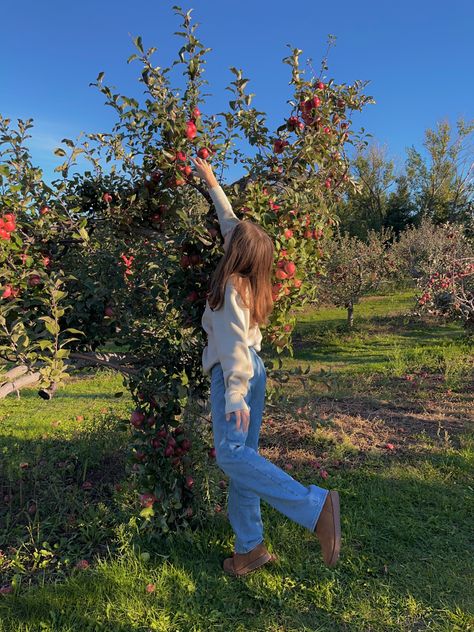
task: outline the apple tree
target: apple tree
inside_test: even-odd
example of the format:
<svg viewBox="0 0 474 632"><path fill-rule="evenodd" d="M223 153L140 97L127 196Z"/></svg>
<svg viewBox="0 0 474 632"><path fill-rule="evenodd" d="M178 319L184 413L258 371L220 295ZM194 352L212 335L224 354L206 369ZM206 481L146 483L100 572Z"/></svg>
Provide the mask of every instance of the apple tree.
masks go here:
<svg viewBox="0 0 474 632"><path fill-rule="evenodd" d="M209 382L202 372L201 357L205 342L201 321L212 272L222 254L222 240L209 193L191 169L189 156L197 154L209 160L218 174L231 161L241 163L245 174L235 182L223 186L238 217L260 223L276 244L273 286L274 310L263 337L279 352L292 352L291 337L295 321L289 310L315 298L316 289L310 280L321 271L325 254L319 238L330 234L335 224L335 205L354 184L350 176L347 148L365 144L363 135L352 130L352 114L373 100L362 93L366 83L339 84L323 75L329 67L323 58L320 76L306 78L298 63L302 51L295 47L283 61L291 68L292 95L280 126L273 132L266 127L266 114L254 108L243 71L233 67L228 112L209 113L203 93L205 55L210 51L197 38L190 14L175 5L174 10L182 19L178 56L168 68L155 65L153 48L145 49L140 37L135 38L136 51L127 61L140 63L141 98L121 95L105 83L102 71L94 84L117 115L112 131L64 140L55 153L63 159L57 168L58 180L47 186L39 169L33 167L24 141L30 121L14 129L2 118L0 199L4 213L0 237L0 356L15 367L3 387L3 394L37 382L45 396L51 396L73 366L102 365L120 372L136 404L131 416L131 472L142 508L142 529L158 534L187 525L198 517L200 496L195 474L214 453L212 447L194 439L200 431L196 421L208 396ZM185 86L183 95L172 87L168 73L176 66L183 71ZM76 166L79 155L90 166L80 174ZM106 345L122 348L123 352L105 352Z"/></svg>

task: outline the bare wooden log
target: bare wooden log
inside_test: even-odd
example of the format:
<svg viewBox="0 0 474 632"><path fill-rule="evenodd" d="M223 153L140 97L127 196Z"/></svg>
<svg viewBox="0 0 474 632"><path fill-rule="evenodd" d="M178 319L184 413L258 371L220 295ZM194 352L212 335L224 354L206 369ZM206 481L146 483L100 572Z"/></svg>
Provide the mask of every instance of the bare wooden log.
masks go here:
<svg viewBox="0 0 474 632"><path fill-rule="evenodd" d="M41 378L41 374L42 373L38 372L24 374L16 380L9 382L3 384L0 388L0 399L4 398L9 394L16 391L19 398L19 391L23 388L27 387L32 386L38 382Z"/></svg>
<svg viewBox="0 0 474 632"><path fill-rule="evenodd" d="M122 373L129 374L137 374L138 370L129 365L140 364L141 360L128 354L92 352L72 352L68 358L64 360L64 364L71 368L81 368L87 366L105 366ZM13 392L17 392L19 397L19 391L23 388L31 387L40 380L41 376L39 372L28 373L28 368L23 365L19 365L6 373L4 377L9 379L0 384L0 400ZM52 398L58 386L54 384L46 389L40 389L38 392L39 396L48 400Z"/></svg>
<svg viewBox="0 0 474 632"><path fill-rule="evenodd" d="M24 365L17 365L19 366L14 367L5 373L2 377L3 378L2 385L5 383L9 382L20 376L24 374L28 371L28 368Z"/></svg>
<svg viewBox="0 0 474 632"><path fill-rule="evenodd" d="M69 359L76 360L93 365L106 366L118 371L131 374L137 374L138 370L125 365L141 363L140 359L124 354L111 353L91 352L72 352L69 357Z"/></svg>

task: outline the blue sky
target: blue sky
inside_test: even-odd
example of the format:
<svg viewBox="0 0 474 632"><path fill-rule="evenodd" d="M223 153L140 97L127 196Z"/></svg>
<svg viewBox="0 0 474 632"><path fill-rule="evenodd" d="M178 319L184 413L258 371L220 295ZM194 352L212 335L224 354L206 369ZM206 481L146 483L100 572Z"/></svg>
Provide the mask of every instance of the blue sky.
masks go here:
<svg viewBox="0 0 474 632"><path fill-rule="evenodd" d="M327 78L333 77L338 82L352 83L355 79L370 80L366 92L377 101L355 116L356 127L364 126L379 144L386 145L390 156L402 167L407 145L421 148L425 129L446 118L453 124L460 115L468 120L474 118L474 85L473 76L474 46L474 2L470 0L418 0L390 2L371 0L322 2L302 0L298 2L242 0L232 3L219 0L194 0L190 3L146 0L135 2L116 0L69 2L50 0L43 2L4 0L0 30L0 113L13 119L33 117L35 122L31 144L35 161L49 176L59 160L51 154L63 137L75 138L80 132L109 131L116 120L113 111L104 105L102 95L89 85L101 71L105 71L105 82L115 86L120 93L130 96L140 96L142 87L137 80L140 70L139 63L125 64L133 50L132 37L141 34L145 47L156 46L155 63L163 67L170 65L183 41L172 33L180 28L181 18L171 9L174 3L186 10L193 8L192 18L200 24L196 35L211 50L207 57L205 91L212 93L202 110L210 114L224 110L232 94L224 89L234 78L228 67L241 68L250 81L246 90L256 94L251 105L268 113L268 126L274 131L288 114L290 67L281 61L290 51L286 44L303 49L301 63L310 58L316 71L325 52L328 33L337 36L336 45L330 52ZM237 164L223 178L228 181L242 174Z"/></svg>

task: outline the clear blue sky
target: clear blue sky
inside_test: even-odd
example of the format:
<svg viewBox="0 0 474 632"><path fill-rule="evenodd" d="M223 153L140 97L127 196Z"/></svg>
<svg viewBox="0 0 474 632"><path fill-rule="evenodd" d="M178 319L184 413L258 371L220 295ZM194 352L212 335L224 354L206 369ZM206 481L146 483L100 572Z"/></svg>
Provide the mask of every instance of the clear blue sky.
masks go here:
<svg viewBox="0 0 474 632"><path fill-rule="evenodd" d="M326 3L306 0L297 2L243 0L231 3L220 0L194 0L190 2L101 0L63 1L4 0L0 30L0 113L14 119L33 117L35 121L34 138L31 144L35 160L48 174L59 161L51 153L63 137L75 138L79 132L109 131L115 121L114 111L103 105L102 95L90 85L100 71L105 71L105 82L115 86L123 95L138 96L143 86L138 83L139 63L126 64L126 59L134 51L131 36L142 35L145 47L156 46L155 63L163 67L170 64L183 40L173 35L182 21L171 8L176 3L185 10L193 8L193 20L199 23L197 36L212 51L207 55L206 92L212 93L204 110L209 113L222 111L232 94L224 89L234 77L229 70L230 65L242 68L249 81L247 90L256 94L251 105L268 113L269 128L274 131L288 113L290 67L280 61L290 52L286 44L303 49L301 63L310 57L316 70L325 51L328 33L337 36L336 46L330 51L328 76L349 84L357 79L371 80L365 92L374 96L376 104L367 106L364 114L356 114L356 127L364 126L401 166L406 147L413 144L421 149L424 130L447 118L453 125L459 116L474 119L474 89L473 72L474 50L474 0L399 0L395 2L340 0ZM225 177L225 181L242 174L237 165Z"/></svg>

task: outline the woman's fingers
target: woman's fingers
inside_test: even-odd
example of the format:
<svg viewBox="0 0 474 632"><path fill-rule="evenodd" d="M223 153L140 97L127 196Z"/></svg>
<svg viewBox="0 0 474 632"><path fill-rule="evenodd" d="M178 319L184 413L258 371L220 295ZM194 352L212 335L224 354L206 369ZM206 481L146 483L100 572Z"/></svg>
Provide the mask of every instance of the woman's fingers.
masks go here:
<svg viewBox="0 0 474 632"><path fill-rule="evenodd" d="M248 411L243 410L240 410L236 411L236 429L241 431L243 432L247 432L249 424L249 416Z"/></svg>
<svg viewBox="0 0 474 632"><path fill-rule="evenodd" d="M249 412L250 411L242 410L235 411L236 421L236 429L245 432L249 431L248 430L250 417ZM226 413L226 421L230 421L232 413Z"/></svg>

